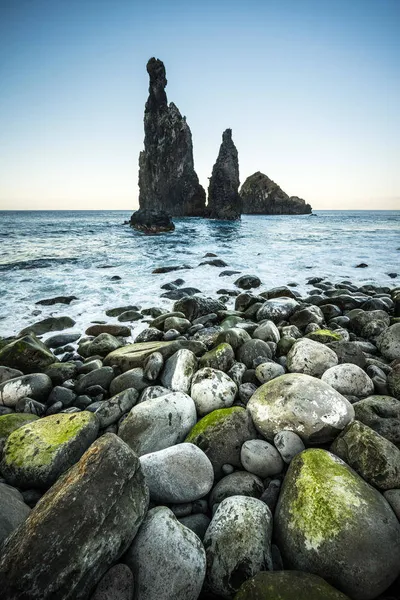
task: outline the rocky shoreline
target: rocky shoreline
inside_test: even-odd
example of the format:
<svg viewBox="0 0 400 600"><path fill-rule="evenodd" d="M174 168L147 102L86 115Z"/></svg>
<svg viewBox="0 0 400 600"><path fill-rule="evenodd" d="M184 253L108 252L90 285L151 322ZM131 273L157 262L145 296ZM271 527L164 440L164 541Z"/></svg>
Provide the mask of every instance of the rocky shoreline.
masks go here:
<svg viewBox="0 0 400 600"><path fill-rule="evenodd" d="M72 326L69 317L53 317L26 327L16 338L0 339L0 587L2 600L58 599L124 600L301 599L393 600L400 595L400 288L374 285L354 286L349 280L334 285L322 277L310 278L308 295L300 295L293 286L265 289L257 276L239 276L233 289L220 290L219 298L206 298L177 278L164 288L174 304L170 312L157 307L142 310L135 306L113 307L105 315L116 322L90 324L83 335L62 332ZM146 321L148 325L128 344L134 320Z"/></svg>

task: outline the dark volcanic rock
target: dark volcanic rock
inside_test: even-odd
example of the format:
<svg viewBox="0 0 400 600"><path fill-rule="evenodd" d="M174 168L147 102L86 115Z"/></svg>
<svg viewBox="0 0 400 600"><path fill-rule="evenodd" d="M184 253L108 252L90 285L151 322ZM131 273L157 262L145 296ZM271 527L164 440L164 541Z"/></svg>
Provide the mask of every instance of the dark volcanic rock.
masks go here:
<svg viewBox="0 0 400 600"><path fill-rule="evenodd" d="M130 221L130 226L139 231L149 234L174 231L175 227L168 213L161 210L159 211L155 210L141 209L132 214Z"/></svg>
<svg viewBox="0 0 400 600"><path fill-rule="evenodd" d="M224 131L218 157L213 169L208 190L208 213L211 218L231 220L235 220L240 219L242 204L238 189L239 189L239 174L238 155L237 150L232 140L232 130L228 129Z"/></svg>
<svg viewBox="0 0 400 600"><path fill-rule="evenodd" d="M241 187L240 193L243 204L243 214L309 214L312 210L311 206L301 199L295 196L290 197L274 182L261 172L257 172L248 177Z"/></svg>
<svg viewBox="0 0 400 600"><path fill-rule="evenodd" d="M39 502L22 525L8 538L2 549L2 559L0 563L0 587L2 599L37 600L79 600L87 599L93 587L126 550L134 538L147 510L149 494L138 458L126 444L113 434L105 434L88 449L79 462L63 475L57 481Z"/></svg>
<svg viewBox="0 0 400 600"><path fill-rule="evenodd" d="M168 105L165 90L167 83L165 68L163 62L152 57L147 64L147 70L150 78L149 95L145 108L144 123L145 134L144 148L139 157L139 200L140 208L159 212L164 211L173 216L203 216L205 207L205 192L199 182L194 166L191 132L185 117L182 117L177 107L172 102Z"/></svg>

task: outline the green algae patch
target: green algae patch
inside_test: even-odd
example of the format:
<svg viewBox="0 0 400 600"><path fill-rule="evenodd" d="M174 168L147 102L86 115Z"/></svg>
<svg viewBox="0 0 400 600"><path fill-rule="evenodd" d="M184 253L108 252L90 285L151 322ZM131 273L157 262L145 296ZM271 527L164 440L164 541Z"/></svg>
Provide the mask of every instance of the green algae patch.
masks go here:
<svg viewBox="0 0 400 600"><path fill-rule="evenodd" d="M329 453L321 449L311 449L299 454L293 468L298 470L289 511L291 515L290 529L300 531L303 535L307 549L317 549L322 543L336 537L352 518L355 508L359 508L367 502L360 492L358 479L346 465Z"/></svg>
<svg viewBox="0 0 400 600"><path fill-rule="evenodd" d="M26 424L38 419L38 416L28 413L12 413L0 416L0 449L3 445L10 434L20 427Z"/></svg>
<svg viewBox="0 0 400 600"><path fill-rule="evenodd" d="M1 470L8 483L22 487L30 487L47 488L57 479L58 475L77 461L96 438L99 427L98 418L92 413L85 411L80 413L52 415L32 422L20 427L11 433L5 445Z"/></svg>
<svg viewBox="0 0 400 600"><path fill-rule="evenodd" d="M232 407L230 408L218 409L213 411L202 418L198 422L192 429L189 433L184 442L192 443L196 443L192 440L196 439L201 435L205 433L209 429L223 424L227 417L228 417L235 413L240 413L245 411L242 407Z"/></svg>
<svg viewBox="0 0 400 600"><path fill-rule="evenodd" d="M322 329L310 333L305 336L306 338L322 343L329 343L342 340L342 336L335 332L328 329Z"/></svg>
<svg viewBox="0 0 400 600"><path fill-rule="evenodd" d="M204 354L199 360L199 368L209 367L220 370L225 371L229 370L232 365L234 361L235 357L233 350L230 344L224 342L220 344L216 347Z"/></svg>
<svg viewBox="0 0 400 600"><path fill-rule="evenodd" d="M28 335L19 338L3 347L0 351L0 364L6 366L18 369L25 374L40 372L52 363L59 361L46 346L34 335Z"/></svg>

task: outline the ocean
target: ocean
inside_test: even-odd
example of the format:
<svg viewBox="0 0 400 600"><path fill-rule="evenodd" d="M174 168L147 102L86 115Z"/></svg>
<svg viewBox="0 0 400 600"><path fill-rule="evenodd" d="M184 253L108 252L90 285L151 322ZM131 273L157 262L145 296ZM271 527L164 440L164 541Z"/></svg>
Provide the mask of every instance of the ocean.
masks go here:
<svg viewBox="0 0 400 600"><path fill-rule="evenodd" d="M224 222L191 218L175 220L176 232L147 237L122 224L131 216L131 211L0 211L0 274L2 285L0 304L0 336L15 335L24 327L49 316L71 316L76 322L74 331L84 331L92 321L117 321L106 316L104 311L109 308L131 304L144 308L152 306L171 308L174 301L160 297L162 285L179 277L185 280L185 285L198 288L207 295L215 295L220 288L231 288L238 275L219 277L221 271L232 269L257 276L263 281L259 291L296 282L301 293L308 291L307 278L324 277L334 283L349 280L357 285L372 283L391 286L400 285L400 211L317 211L315 216L243 216L240 222ZM42 306L34 304L40 300L61 295L78 297L69 305ZM198 266L208 251L227 262L228 267ZM154 268L172 265L187 265L194 268L164 274L151 274ZM138 322L132 324L134 337L144 326ZM355 268L360 263L366 263L368 268ZM390 278L389 273L397 273L399 278Z"/></svg>

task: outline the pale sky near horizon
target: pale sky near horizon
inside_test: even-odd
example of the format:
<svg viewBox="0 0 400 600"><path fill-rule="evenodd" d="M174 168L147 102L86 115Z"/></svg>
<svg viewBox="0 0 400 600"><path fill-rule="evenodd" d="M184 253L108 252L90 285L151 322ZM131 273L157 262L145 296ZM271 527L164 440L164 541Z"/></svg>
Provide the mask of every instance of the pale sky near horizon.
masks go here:
<svg viewBox="0 0 400 600"><path fill-rule="evenodd" d="M302 197L316 209L400 209L400 0L391 0L62 0L0 0L0 209L135 209L138 205L138 156L143 144L143 112L148 93L147 61L152 55L164 61L167 72L167 95L187 118L193 137L195 169L205 188L217 155L223 130L230 126L238 150L241 182L255 171L263 171L289 194Z"/></svg>

